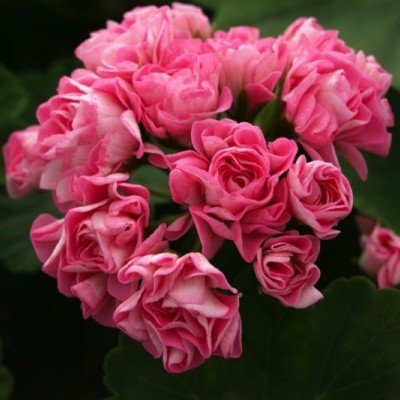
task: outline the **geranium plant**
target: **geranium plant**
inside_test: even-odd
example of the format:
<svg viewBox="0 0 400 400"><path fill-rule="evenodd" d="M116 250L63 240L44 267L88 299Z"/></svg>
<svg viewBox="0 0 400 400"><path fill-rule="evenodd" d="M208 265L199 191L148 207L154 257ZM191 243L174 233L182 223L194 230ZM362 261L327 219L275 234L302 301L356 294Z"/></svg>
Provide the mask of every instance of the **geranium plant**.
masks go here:
<svg viewBox="0 0 400 400"><path fill-rule="evenodd" d="M375 398L392 398L390 374L398 370L400 341L391 360L378 354L385 353L376 342L390 341L400 325L396 304L400 306L400 294L394 291L378 292L366 278L336 281L325 292L319 278L328 281L338 253L341 227L353 223L352 210L375 167L368 162L368 153L387 158L391 147L394 116L387 96L393 77L374 57L349 46L336 30L326 29L314 18L298 18L277 36L263 36L256 27L240 25L216 30L202 10L195 6L176 3L170 6L140 6L125 13L121 22L108 22L106 28L96 31L75 50L82 66L60 79L55 94L36 109L37 124L13 132L3 148L7 193L16 200L38 190L47 192L57 209L55 215L44 213L36 217L29 236L44 273L54 278L61 294L80 300L83 317L121 331L121 344L106 360L106 382L117 399L152 398L287 398L316 399L346 399L362 384ZM379 288L400 285L400 240L396 233L381 226L380 215L356 218L362 234L360 267L373 277L377 275ZM383 381L387 397L379 397L369 378ZM161 358L164 372L152 358ZM373 320L380 320L376 331L370 325ZM360 212L370 212L361 202ZM150 354L143 355L137 342ZM379 317L386 307L392 311Z"/></svg>

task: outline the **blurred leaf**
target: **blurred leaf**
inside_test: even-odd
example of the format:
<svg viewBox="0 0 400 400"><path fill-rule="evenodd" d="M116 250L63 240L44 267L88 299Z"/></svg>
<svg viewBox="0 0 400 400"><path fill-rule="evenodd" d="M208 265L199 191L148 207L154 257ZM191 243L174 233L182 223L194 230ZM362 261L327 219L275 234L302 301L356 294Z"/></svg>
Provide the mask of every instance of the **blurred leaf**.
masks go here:
<svg viewBox="0 0 400 400"><path fill-rule="evenodd" d="M0 365L0 400L8 400L10 397L12 391L13 385L13 379L10 373L6 367L1 364ZM2 360L2 344L0 341L0 363Z"/></svg>
<svg viewBox="0 0 400 400"><path fill-rule="evenodd" d="M391 90L388 97L396 117L396 125L393 131L393 141L390 153L387 158L382 158L371 155L366 156L369 171L367 181L362 182L350 167L345 166L345 172L350 180L353 189L355 205L358 211L373 217L377 219L387 226L400 233L400 214L399 210L400 188L400 170L399 166L400 156L400 92Z"/></svg>
<svg viewBox="0 0 400 400"><path fill-rule="evenodd" d="M0 234L2 238L0 245L0 258L5 261L8 268L14 272L32 272L40 269L40 264L34 253L29 237L29 233L32 222L42 212L56 212L49 193L40 192L31 194L24 198L17 201L11 199L7 196L5 186L5 175L3 165L3 161L0 156L0 207L1 211L0 226ZM75 65L75 61L70 59L61 59L54 62L47 71L41 72L34 71L21 75L19 80L10 73L0 68L0 78L7 79L6 92L0 91L0 127L5 126L9 129L15 129L17 125L22 128L35 122L35 111L38 105L55 93L58 80L63 75L70 72ZM3 119L7 107L12 108L12 113L8 114L8 119ZM6 98L12 99L9 103ZM6 121L8 125L2 122Z"/></svg>
<svg viewBox="0 0 400 400"><path fill-rule="evenodd" d="M151 202L153 205L171 202L171 196L168 181L168 173L164 170L160 169L148 164L144 164L139 167L131 172L130 179L131 183L139 184L145 186L150 189L151 197Z"/></svg>
<svg viewBox="0 0 400 400"><path fill-rule="evenodd" d="M367 53L375 55L378 61L394 74L394 85L400 89L400 76L397 72L400 64L400 41L395 39L400 37L400 26L399 22L400 8L400 2L396 0L355 0L351 1L343 0L330 1L306 0L272 0L268 1L260 0L254 0L245 3L241 0L197 0L196 3L215 10L215 19L218 29L225 29L235 25L255 25L259 27L264 35L277 35L283 32L286 27L299 17L306 16L315 16L326 28L339 30L342 38L353 48L362 50Z"/></svg>
<svg viewBox="0 0 400 400"><path fill-rule="evenodd" d="M53 214L57 213L51 199L51 194L42 192L34 193L22 199L16 201L11 199L6 195L4 186L1 186L0 207L1 211L0 220L0 235L2 239L0 242L0 257L11 271L16 272L34 272L40 270L40 264L35 254L30 241L29 234L31 224L38 215L45 212L49 212ZM3 172L0 168L0 172L3 176Z"/></svg>
<svg viewBox="0 0 400 400"><path fill-rule="evenodd" d="M199 399L260 399L283 400L287 399L310 400L397 399L400 388L400 293L396 290L378 290L365 278L340 279L331 284L325 292L325 299L307 310L296 310L284 308L276 301L264 295L258 295L248 273L238 286L243 292L241 311L244 328L244 355L238 360L210 359L200 368L178 375L170 375L163 371L161 360L155 360L143 350L142 346L127 337L121 335L119 346L107 356L105 364L105 382L113 393L112 400Z"/></svg>
<svg viewBox="0 0 400 400"><path fill-rule="evenodd" d="M27 93L14 74L6 69L6 68L0 65L0 132L2 136L2 143L9 130L14 129L21 126L21 122L20 117L26 106L27 102Z"/></svg>

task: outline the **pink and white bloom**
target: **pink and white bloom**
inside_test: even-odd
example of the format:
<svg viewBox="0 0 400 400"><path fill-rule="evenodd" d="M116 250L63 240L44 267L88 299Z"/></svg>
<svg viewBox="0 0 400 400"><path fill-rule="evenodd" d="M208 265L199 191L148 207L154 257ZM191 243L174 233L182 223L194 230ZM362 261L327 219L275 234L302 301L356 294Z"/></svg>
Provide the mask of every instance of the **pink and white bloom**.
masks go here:
<svg viewBox="0 0 400 400"><path fill-rule="evenodd" d="M392 111L387 100L383 97L390 84L391 76L371 58L367 58L361 53L356 54L339 40L335 31L325 31L313 20L299 21L285 34L289 41L296 43L292 50L292 63L285 80L282 96L285 106L284 110L287 120L292 124L300 142L313 159L319 159L339 165L336 152L340 153L353 167L362 179L367 178L367 166L361 151L365 151L384 157L388 155L391 142L391 135L388 130L394 123Z"/></svg>
<svg viewBox="0 0 400 400"><path fill-rule="evenodd" d="M339 31L335 30L325 30L314 17L306 18L302 17L294 21L284 32L283 37L286 41L294 53L299 53L304 50L301 46L306 45L311 45L321 51L333 51L343 53L350 53L353 51L346 44L346 43L339 38Z"/></svg>
<svg viewBox="0 0 400 400"><path fill-rule="evenodd" d="M234 27L227 32L221 31L217 31L208 43L215 52L221 62L223 69L221 80L223 84L229 87L232 91L236 100L242 94L246 94L247 104L248 108L252 110L256 107L275 98L274 91L279 81L287 66L288 58L287 44L280 38L276 39L271 37L260 39L258 29L250 27Z"/></svg>
<svg viewBox="0 0 400 400"><path fill-rule="evenodd" d="M6 185L9 196L14 199L18 199L23 197L35 190L39 188L40 177L45 165L45 161L40 158L40 148L38 142L38 133L39 127L36 125L28 127L24 130L16 131L11 134L3 148L3 152L5 165L6 181Z"/></svg>
<svg viewBox="0 0 400 400"><path fill-rule="evenodd" d="M114 80L99 82L97 76L89 71L77 70L70 77L65 77L60 80L57 94L38 108L37 115L40 125L38 139L42 158L47 162L41 177L40 188L54 191L54 199L59 208L64 211L75 205L72 187L75 178L85 175L94 175L103 176L120 171L124 164L128 162L133 158L139 158L143 156L144 150L136 115L132 108L135 103L136 97L130 98L131 92L127 83Z"/></svg>
<svg viewBox="0 0 400 400"><path fill-rule="evenodd" d="M349 182L342 172L335 165L321 161L307 162L303 154L289 170L286 180L287 182L292 213L298 220L311 227L319 238L324 239L329 239L335 237L340 231L333 229L339 222L350 214L353 204L353 196L351 187Z"/></svg>
<svg viewBox="0 0 400 400"><path fill-rule="evenodd" d="M171 170L169 182L173 200L178 203L188 205L203 247L203 254L210 259L221 245L224 239L233 240L246 261L251 262L260 243L265 239L265 235L280 232L290 218L287 209L287 191L285 185L279 179L291 166L297 151L296 142L283 138L267 144L260 129L248 123L237 123L231 120L224 119L220 121L210 120L198 122L193 125L191 137L194 149L171 155L166 157Z"/></svg>
<svg viewBox="0 0 400 400"><path fill-rule="evenodd" d="M317 266L314 264L318 256L320 246L319 241L316 237L308 235L301 235L296 231L289 231L279 236L268 239L264 242L258 251L257 256L253 264L255 274L261 286L262 291L267 294L280 300L284 305L299 308L306 308L324 297L314 286L320 276L320 272Z"/></svg>
<svg viewBox="0 0 400 400"><path fill-rule="evenodd" d="M400 236L390 229L382 226L376 221L366 217L358 216L356 221L361 232L360 243L362 248L362 252L359 261L360 267L368 274L373 277L377 277L378 288L382 288L400 285Z"/></svg>
<svg viewBox="0 0 400 400"><path fill-rule="evenodd" d="M119 182L110 186L106 198L90 205L70 209L66 214L64 219L59 220L47 214L42 214L34 221L31 231L31 240L39 259L44 263L42 271L57 279L60 292L69 297L75 296L81 300L84 318L91 316L102 324L113 327L112 316L117 301L110 292L109 285L117 286L116 273L129 259L142 255L163 250L166 244L162 238L165 227L161 226L147 239L144 232L149 223L149 193L144 187Z"/></svg>
<svg viewBox="0 0 400 400"><path fill-rule="evenodd" d="M378 274L377 280L379 288L396 287L400 286L400 252L396 250L392 255L382 267Z"/></svg>
<svg viewBox="0 0 400 400"><path fill-rule="evenodd" d="M220 90L220 65L213 54L201 54L195 57L195 62L184 68L170 69L157 65L146 65L133 75L133 85L140 99L142 107L142 121L149 132L157 138L174 140L185 145L190 145L190 133L193 122L213 117L220 113L229 109L232 103L232 96L230 90L224 85Z"/></svg>
<svg viewBox="0 0 400 400"><path fill-rule="evenodd" d="M117 76L130 80L132 74L145 64L152 63L157 63L162 59L165 50L174 40L187 39L198 37L205 39L210 36L211 28L209 21L200 8L190 5L175 3L171 7L167 6L157 7L153 6L143 7L137 7L125 14L122 23L109 21L106 28L92 33L91 37L82 43L76 50L77 57L82 60L86 68L94 71L103 77L112 77Z"/></svg>
<svg viewBox="0 0 400 400"><path fill-rule="evenodd" d="M199 253L190 253L180 258L174 254L165 253L137 258L132 260L119 271L118 276L119 282L130 287L130 296L115 310L114 319L117 327L132 338L142 343L146 350L156 358L162 357L164 366L168 372L179 373L198 366L214 354L227 358L238 358L241 354L241 321L239 313L239 295L236 289L231 287L222 272L213 266Z"/></svg>
<svg viewBox="0 0 400 400"><path fill-rule="evenodd" d="M389 89L392 83L392 75L385 70L377 61L374 56L370 55L365 55L364 51L360 51L356 53L356 58L355 60L357 67L364 71L372 80L379 95L384 96Z"/></svg>

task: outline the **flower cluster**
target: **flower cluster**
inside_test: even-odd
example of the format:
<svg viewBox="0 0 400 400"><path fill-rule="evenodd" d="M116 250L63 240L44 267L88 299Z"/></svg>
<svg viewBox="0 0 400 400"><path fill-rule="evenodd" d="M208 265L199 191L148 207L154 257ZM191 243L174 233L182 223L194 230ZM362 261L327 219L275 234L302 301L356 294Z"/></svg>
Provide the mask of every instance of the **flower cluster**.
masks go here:
<svg viewBox="0 0 400 400"><path fill-rule="evenodd" d="M362 249L362 253L359 260L360 267L369 275L377 279L378 288L395 287L400 285L400 236L390 229L382 226L376 221L368 217L359 215L356 221L361 234L360 243Z"/></svg>
<svg viewBox="0 0 400 400"><path fill-rule="evenodd" d="M37 125L13 133L3 148L8 192L15 200L39 189L50 191L62 218L41 214L32 225L31 240L45 272L57 280L60 293L80 300L84 317L91 317L103 325L118 328L145 347L155 357L162 357L166 371L179 372L198 366L213 354L232 359L241 356L240 292L229 284L223 271L210 263L225 241L233 242L244 262L251 264L262 291L289 307L304 308L323 298L315 285L321 274L316 264L321 242L337 236L337 224L351 213L353 200L351 186L339 167L338 152L366 179L367 167L361 151L387 156L392 138L387 129L394 121L385 95L392 77L370 56L352 50L338 38L338 32L325 30L313 19L299 19L279 37L262 38L256 28L240 27L213 32L208 18L196 6L177 4L171 6L136 8L125 14L121 23L108 22L107 27L94 33L75 50L84 67L60 79L56 94L37 108ZM171 218L155 217L155 206L150 200L155 188L140 185L130 173L145 164L164 170L170 189L169 203L179 210ZM182 245L195 234L202 249L190 245L182 251ZM268 114L271 104L277 112Z"/></svg>

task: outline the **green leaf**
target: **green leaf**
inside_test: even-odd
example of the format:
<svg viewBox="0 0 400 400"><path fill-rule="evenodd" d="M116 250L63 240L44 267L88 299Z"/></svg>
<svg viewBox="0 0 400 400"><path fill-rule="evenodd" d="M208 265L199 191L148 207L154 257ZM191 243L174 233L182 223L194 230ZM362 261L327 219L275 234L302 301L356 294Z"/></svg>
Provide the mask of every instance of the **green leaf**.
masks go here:
<svg viewBox="0 0 400 400"><path fill-rule="evenodd" d="M0 131L2 138L1 143L6 136L9 130L17 128L24 124L21 121L21 114L25 109L27 102L27 94L24 88L20 83L15 75L4 67L0 65Z"/></svg>
<svg viewBox="0 0 400 400"><path fill-rule="evenodd" d="M10 397L13 387L13 379L9 371L8 370L4 365L0 364L0 400L8 400ZM2 345L0 341L0 361L2 361Z"/></svg>
<svg viewBox="0 0 400 400"><path fill-rule="evenodd" d="M400 170L399 166L400 154L400 93L391 89L388 95L392 108L396 115L396 125L393 131L393 140L390 155L386 158L382 158L371 155L366 155L368 167L368 178L366 182L361 181L352 169L345 166L344 170L351 183L353 189L355 205L358 211L373 217L377 219L387 226L400 233L400 214L399 210L400 188Z"/></svg>
<svg viewBox="0 0 400 400"><path fill-rule="evenodd" d="M32 222L40 213L49 212L53 214L57 212L52 202L50 193L39 192L31 194L24 198L16 201L9 198L5 188L5 175L3 165L3 161L0 156L0 207L1 211L0 220L0 259L4 261L7 267L14 272L32 272L40 270L40 263L34 253L29 237L29 233ZM74 67L74 62L69 59L61 59L56 61L43 73L32 71L21 76L19 80L9 72L0 68L0 81L6 79L5 83L6 91L0 91L0 127L4 126L7 130L22 127L35 122L35 111L39 104L55 93L57 82L62 75L69 72Z"/></svg>
<svg viewBox="0 0 400 400"><path fill-rule="evenodd" d="M0 235L1 239L0 244L0 258L11 271L16 272L34 272L40 270L40 264L35 254L30 241L29 234L30 228L33 221L39 214L47 212L57 215L58 213L52 201L51 196L48 192L39 192L33 193L24 198L18 200L14 200L8 197L5 186L5 175L3 161L0 156Z"/></svg>
<svg viewBox="0 0 400 400"><path fill-rule="evenodd" d="M160 169L148 164L143 164L138 168L132 171L130 176L130 180L132 183L139 184L145 186L150 189L151 197L151 203L155 205L158 204L167 203L171 202L171 196L168 181L168 173L164 170Z"/></svg>
<svg viewBox="0 0 400 400"><path fill-rule="evenodd" d="M396 290L378 290L365 278L340 279L332 283L325 292L325 299L307 310L286 309L268 296L256 294L256 287L249 273L237 286L244 294L241 300L241 312L244 330L243 345L243 356L238 360L226 360L215 357L196 369L180 375L170 375L163 371L160 360L154 360L140 345L121 334L120 345L107 356L105 364L105 382L113 394L112 400L194 399L203 400L247 399L296 400L398 399L400 388L400 293Z"/></svg>
<svg viewBox="0 0 400 400"><path fill-rule="evenodd" d="M400 89L400 75L397 68L400 64L400 41L393 38L399 38L400 32L399 18L400 12L400 3L396 0L338 0L330 2L313 0L287 0L283 1L277 0L253 0L247 3L240 0L197 0L198 4L215 10L215 19L218 29L225 29L235 25L254 25L260 27L263 35L277 35L283 32L286 27L299 17L306 16L315 16L326 28L339 30L342 38L353 48L362 50L367 53L375 55L378 61L394 74L394 85Z"/></svg>
<svg viewBox="0 0 400 400"><path fill-rule="evenodd" d="M40 264L33 250L29 236L30 227L35 218L40 214L46 212L55 213L56 211L52 203L50 193L34 193L23 199L15 201L7 197L3 189L0 198L1 215L0 224L0 235L2 239L0 242L0 258L4 261L6 266L13 272L34 272L40 270Z"/></svg>

